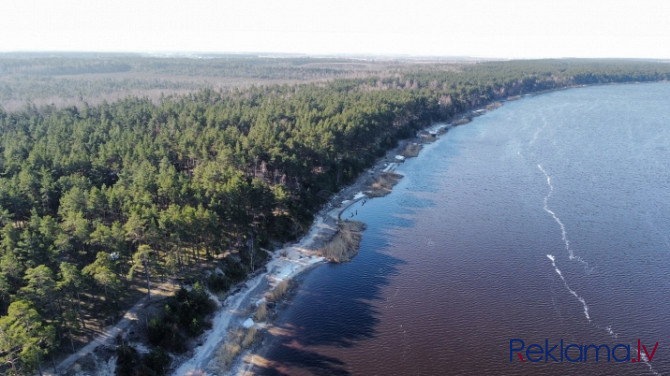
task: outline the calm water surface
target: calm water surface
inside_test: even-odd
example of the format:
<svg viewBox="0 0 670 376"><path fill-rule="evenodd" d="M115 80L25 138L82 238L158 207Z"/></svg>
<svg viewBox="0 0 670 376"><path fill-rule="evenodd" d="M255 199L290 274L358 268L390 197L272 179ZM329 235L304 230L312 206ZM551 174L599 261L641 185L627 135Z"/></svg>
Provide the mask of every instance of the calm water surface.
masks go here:
<svg viewBox="0 0 670 376"><path fill-rule="evenodd" d="M579 88L532 97L513 102L453 130L397 169L406 176L389 196L352 207L357 219L368 223L359 255L349 264L322 266L303 276L299 290L287 309L278 316L275 334L269 336L266 356L278 366L256 370L265 375L488 375L611 375L670 374L670 83ZM520 339L529 344L582 344L631 346L631 358L637 358L638 337L651 354L655 342L660 342L651 362L607 362L604 353L598 363L589 358L587 362L521 362L515 354L510 363L510 339ZM619 348L618 358L625 357L625 349Z"/></svg>

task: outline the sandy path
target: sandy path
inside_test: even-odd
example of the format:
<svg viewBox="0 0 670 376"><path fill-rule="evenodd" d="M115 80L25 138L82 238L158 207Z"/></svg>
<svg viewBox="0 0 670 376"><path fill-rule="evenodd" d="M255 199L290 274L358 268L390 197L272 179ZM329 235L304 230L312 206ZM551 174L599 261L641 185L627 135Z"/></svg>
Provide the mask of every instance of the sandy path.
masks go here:
<svg viewBox="0 0 670 376"><path fill-rule="evenodd" d="M252 316L254 307L259 300L278 283L286 279L290 279L312 266L324 261L323 257L318 257L313 253L322 245L324 240L328 239L336 232L336 223L331 214L327 212L326 216L320 216L314 223L309 233L299 242L274 253L273 257L266 265L267 271L250 279L243 284L240 290L231 295L224 301L222 309L217 312L212 324L212 328L203 335L205 341L190 354L190 358L184 362L174 371L173 375L178 376L186 375L192 370L203 370L215 374L217 373L216 354L226 337L229 331L241 326L243 322Z"/></svg>
<svg viewBox="0 0 670 376"><path fill-rule="evenodd" d="M66 370L70 370L75 363L82 358L94 352L100 346L109 346L113 345L117 337L124 332L134 323L138 320L138 313L146 307L146 305L153 303L156 299L155 295L158 291L161 300L163 294L159 291L172 291L174 286L174 282L166 282L152 288L152 295L155 299L149 299L147 295L143 297L124 314L123 318L113 325L109 326L86 345L76 352L63 359L57 366L55 371L52 366L44 370L42 374L51 376L61 374Z"/></svg>

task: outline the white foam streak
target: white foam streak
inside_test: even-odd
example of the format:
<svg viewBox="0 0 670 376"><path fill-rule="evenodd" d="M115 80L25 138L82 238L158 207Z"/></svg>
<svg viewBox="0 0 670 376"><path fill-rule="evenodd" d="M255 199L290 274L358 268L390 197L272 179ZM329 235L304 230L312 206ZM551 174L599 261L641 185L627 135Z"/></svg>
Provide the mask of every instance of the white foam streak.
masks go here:
<svg viewBox="0 0 670 376"><path fill-rule="evenodd" d="M552 217L559 226L562 234L562 238L570 260L576 260L583 264L588 270L588 263L578 256L575 256L574 251L570 248L570 244L565 226L558 216L548 206L548 201L552 194L554 189L549 175L540 164L537 164L538 169L545 175L549 188L549 192L544 199L544 210L552 216ZM556 272L563 282L568 292L576 298L582 305L584 310L584 314L588 321L591 322L588 306L584 298L571 289L561 271L556 265L555 260L555 256L551 254L546 255L551 262ZM651 373L657 376L661 375L653 367L644 353L641 353L641 359L648 367ZM614 338L618 338L618 333L614 332L611 325L605 328L608 334ZM597 325L595 326L601 328Z"/></svg>
<svg viewBox="0 0 670 376"><path fill-rule="evenodd" d="M614 338L618 338L618 334L617 333L613 331L612 326L610 325L605 328L608 334Z"/></svg>
<svg viewBox="0 0 670 376"><path fill-rule="evenodd" d="M656 371L655 370L652 365L649 361L645 353L643 352L641 352L641 358L643 362L647 365L650 371L651 372L656 376L661 376L661 374Z"/></svg>
<svg viewBox="0 0 670 376"><path fill-rule="evenodd" d="M533 136L533 139L529 142L529 146L534 144L536 141L540 132L545 128L543 126L542 128L538 128L535 132Z"/></svg>
<svg viewBox="0 0 670 376"><path fill-rule="evenodd" d="M552 265L559 276L563 282L566 289L582 304L584 311L584 315L590 323L591 319L589 313L588 305L587 305L586 301L573 290L569 286L565 278L560 270L556 265L554 256L548 253L547 256L551 261Z"/></svg>
<svg viewBox="0 0 670 376"><path fill-rule="evenodd" d="M586 266L588 266L588 263L578 256L575 256L574 252L570 246L570 242L567 236L567 232L565 226L558 216L548 206L548 201L551 196L553 192L554 188L551 182L551 178L541 165L542 164L537 164L537 166L540 170L546 177L547 183L550 189L548 194L544 198L544 205L543 209L549 214L550 214L555 221L559 226L561 230L562 235L562 239L565 245L565 248L568 253L570 260L574 260L578 261L582 263Z"/></svg>

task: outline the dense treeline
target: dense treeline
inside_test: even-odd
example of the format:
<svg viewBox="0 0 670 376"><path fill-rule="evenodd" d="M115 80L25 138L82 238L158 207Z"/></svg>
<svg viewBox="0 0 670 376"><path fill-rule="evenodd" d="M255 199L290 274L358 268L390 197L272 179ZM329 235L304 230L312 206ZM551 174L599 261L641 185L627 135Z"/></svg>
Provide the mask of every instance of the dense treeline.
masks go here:
<svg viewBox="0 0 670 376"><path fill-rule="evenodd" d="M664 80L670 77L670 65L629 61L552 61L478 63L448 70L428 65L378 76L309 84L264 86L224 92L205 89L185 96L163 97L157 103L136 97L99 105L60 108L29 105L22 111L0 113L0 355L8 372L28 373L60 346L72 346L98 312L113 312L131 288L141 283L148 289L165 278L216 266L223 273L207 279L213 288L222 290L263 265L273 244L295 238L306 230L316 209L334 192L353 179L387 149L433 121L445 120L481 105L511 96L572 85L633 81ZM162 327L157 329L156 342L164 341L167 335Z"/></svg>

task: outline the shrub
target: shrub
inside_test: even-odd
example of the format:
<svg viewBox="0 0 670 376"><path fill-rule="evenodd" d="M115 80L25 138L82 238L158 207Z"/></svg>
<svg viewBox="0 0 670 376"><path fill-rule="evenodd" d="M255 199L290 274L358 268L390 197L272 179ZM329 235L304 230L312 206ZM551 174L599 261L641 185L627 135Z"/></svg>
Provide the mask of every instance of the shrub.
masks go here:
<svg viewBox="0 0 670 376"><path fill-rule="evenodd" d="M137 351L134 347L126 345L121 345L116 348L117 360L116 375L123 376L130 376L135 375L134 370L138 367L139 363L139 355Z"/></svg>
<svg viewBox="0 0 670 376"><path fill-rule="evenodd" d="M202 327L199 321L194 317L188 327L188 332L190 336L195 337L201 334L203 331Z"/></svg>
<svg viewBox="0 0 670 376"><path fill-rule="evenodd" d="M163 318L163 319L155 317L150 320L148 328L148 337L151 344L155 346L159 346L164 349L176 352L181 352L185 351L185 341L184 336L180 333L176 324Z"/></svg>
<svg viewBox="0 0 670 376"><path fill-rule="evenodd" d="M153 372L157 376L161 376L165 375L169 367L171 360L169 354L159 348L158 349L154 349L143 357L142 362L145 367Z"/></svg>
<svg viewBox="0 0 670 376"><path fill-rule="evenodd" d="M210 290L216 293L222 293L228 291L232 285L232 281L224 275L213 273L208 277L207 281L207 285Z"/></svg>
<svg viewBox="0 0 670 376"><path fill-rule="evenodd" d="M226 257L224 259L226 263L225 268L225 272L228 277L234 282L238 282L243 280L247 277L247 272L243 266L239 262L235 261L232 257Z"/></svg>

